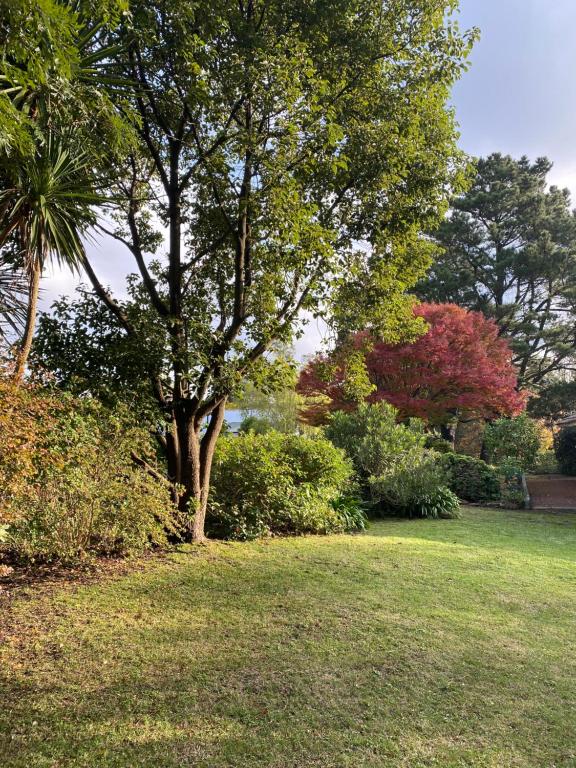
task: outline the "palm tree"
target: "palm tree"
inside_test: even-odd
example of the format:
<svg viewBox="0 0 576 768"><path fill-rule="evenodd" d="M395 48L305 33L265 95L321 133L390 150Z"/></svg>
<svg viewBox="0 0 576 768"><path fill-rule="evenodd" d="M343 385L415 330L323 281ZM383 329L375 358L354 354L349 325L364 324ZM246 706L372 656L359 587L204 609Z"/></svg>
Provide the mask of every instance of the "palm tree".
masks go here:
<svg viewBox="0 0 576 768"><path fill-rule="evenodd" d="M0 263L0 342L6 342L10 334L19 333L23 327L26 309L25 297L27 289L27 282L24 275L10 263Z"/></svg>
<svg viewBox="0 0 576 768"><path fill-rule="evenodd" d="M28 278L28 296L22 340L16 356L14 378L18 383L23 378L33 339L41 274L50 260L78 271L86 259L82 237L96 219L92 207L102 201L93 188L91 169L86 156L81 152L74 153L63 138L49 134L38 145L34 155L5 165L1 178L0 197L0 248L13 245L18 261Z"/></svg>

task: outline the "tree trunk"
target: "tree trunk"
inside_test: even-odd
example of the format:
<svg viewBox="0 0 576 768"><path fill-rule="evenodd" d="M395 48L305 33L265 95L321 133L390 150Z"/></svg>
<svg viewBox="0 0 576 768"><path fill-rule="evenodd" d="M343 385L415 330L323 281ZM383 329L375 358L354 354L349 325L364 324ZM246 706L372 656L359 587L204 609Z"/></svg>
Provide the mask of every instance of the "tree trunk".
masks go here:
<svg viewBox="0 0 576 768"><path fill-rule="evenodd" d="M31 348L34 334L36 320L38 299L41 274L41 267L37 260L35 260L30 273L28 300L24 333L21 344L16 356L16 360L14 376L14 381L18 384L22 382Z"/></svg>
<svg viewBox="0 0 576 768"><path fill-rule="evenodd" d="M201 434L202 425L195 414L191 413L184 408L175 416L177 438L168 442L169 466L175 467L175 474L183 490L179 498L179 508L187 517L187 534L192 542L199 543L205 541L205 520L208 502L212 464L216 442L221 431L225 413L225 400L223 400L210 415L205 432Z"/></svg>

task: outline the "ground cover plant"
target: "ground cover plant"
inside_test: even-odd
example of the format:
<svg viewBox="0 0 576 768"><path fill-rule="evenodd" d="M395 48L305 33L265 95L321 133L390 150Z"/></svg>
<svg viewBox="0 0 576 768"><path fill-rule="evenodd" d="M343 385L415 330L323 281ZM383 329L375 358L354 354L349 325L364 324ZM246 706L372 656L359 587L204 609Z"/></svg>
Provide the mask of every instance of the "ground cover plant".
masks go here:
<svg viewBox="0 0 576 768"><path fill-rule="evenodd" d="M209 545L151 562L129 574L83 586L23 589L7 601L11 611L2 614L0 744L2 763L13 768L39 768L60 765L70 768L182 768L265 768L525 768L575 765L576 697L575 516L473 509L458 521L379 521L364 534Z"/></svg>

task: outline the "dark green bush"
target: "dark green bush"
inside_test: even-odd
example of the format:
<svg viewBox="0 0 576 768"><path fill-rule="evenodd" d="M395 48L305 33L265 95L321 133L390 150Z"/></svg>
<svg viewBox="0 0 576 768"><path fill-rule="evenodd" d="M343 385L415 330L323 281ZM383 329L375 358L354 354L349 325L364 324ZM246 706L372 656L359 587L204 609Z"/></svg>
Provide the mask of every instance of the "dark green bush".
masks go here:
<svg viewBox="0 0 576 768"><path fill-rule="evenodd" d="M563 427L555 439L555 452L560 472L565 475L576 476L576 427Z"/></svg>
<svg viewBox="0 0 576 768"><path fill-rule="evenodd" d="M210 535L222 538L243 540L273 534L329 533L361 528L364 524L362 513L351 514L351 502L339 498L349 496L353 472L352 465L343 452L324 439L313 439L296 435L287 435L272 431L264 435L248 433L219 440L213 466L212 483L207 520L207 529Z"/></svg>
<svg viewBox="0 0 576 768"><path fill-rule="evenodd" d="M486 502L495 501L500 498L500 483L498 475L495 469L480 459L453 453L448 453L439 457L438 461L440 466L446 471L447 485L460 499L471 502Z"/></svg>
<svg viewBox="0 0 576 768"><path fill-rule="evenodd" d="M505 508L512 509L518 509L523 507L525 501L523 483L523 470L510 461L502 464L498 467L498 473L500 480L501 492L500 505Z"/></svg>

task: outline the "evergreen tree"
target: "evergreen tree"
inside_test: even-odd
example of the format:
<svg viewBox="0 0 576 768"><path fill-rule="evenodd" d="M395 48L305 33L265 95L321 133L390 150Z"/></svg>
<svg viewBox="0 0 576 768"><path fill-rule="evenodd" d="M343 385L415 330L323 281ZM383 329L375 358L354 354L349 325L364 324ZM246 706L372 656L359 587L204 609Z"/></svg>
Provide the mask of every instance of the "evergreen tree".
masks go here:
<svg viewBox="0 0 576 768"><path fill-rule="evenodd" d="M483 313L497 322L501 335L510 338L521 386L538 389L552 373L574 370L576 343L576 219L570 208L569 192L555 187L547 188L546 179L552 165L543 157L532 163L525 157L518 160L496 153L478 162L476 178L470 189L453 201L451 212L434 237L444 252L434 265L429 277L418 286L418 295L427 301L452 302Z"/></svg>

